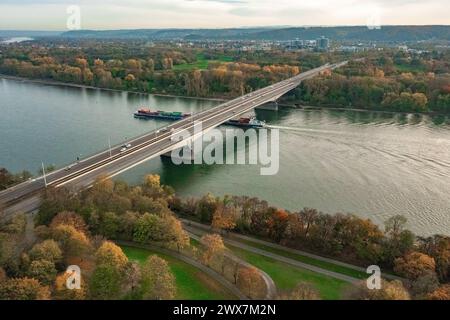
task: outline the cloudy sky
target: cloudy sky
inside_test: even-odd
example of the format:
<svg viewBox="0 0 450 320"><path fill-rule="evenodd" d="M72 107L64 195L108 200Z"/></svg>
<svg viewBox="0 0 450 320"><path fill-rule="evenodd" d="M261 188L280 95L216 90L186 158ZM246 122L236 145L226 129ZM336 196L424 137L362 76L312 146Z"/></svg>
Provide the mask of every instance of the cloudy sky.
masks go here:
<svg viewBox="0 0 450 320"><path fill-rule="evenodd" d="M81 12L81 29L156 28L213 28L251 26L356 25L379 24L383 25L404 24L422 25L427 24L450 24L449 0L254 0L69 0L0 0L0 29L31 30L66 30L68 17L67 8L72 5L78 5Z"/></svg>

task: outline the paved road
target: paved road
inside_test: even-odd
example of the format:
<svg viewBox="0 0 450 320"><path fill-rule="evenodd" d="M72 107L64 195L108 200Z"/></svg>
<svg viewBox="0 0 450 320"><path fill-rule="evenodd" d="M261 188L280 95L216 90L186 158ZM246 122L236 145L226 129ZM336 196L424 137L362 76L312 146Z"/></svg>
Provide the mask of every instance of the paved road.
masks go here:
<svg viewBox="0 0 450 320"><path fill-rule="evenodd" d="M314 254L305 251L294 249L271 242L262 240L252 237L233 232L228 232L226 236L233 239L237 241L242 240L259 244L279 250L311 258L317 260L329 263L340 266L357 271L361 272L366 273L366 268L354 265L330 258L328 258ZM185 224L189 225L194 226L207 232L211 232L211 226L184 219L180 219ZM384 273L382 277L391 280L395 280L406 281L405 279L391 274Z"/></svg>
<svg viewBox="0 0 450 320"><path fill-rule="evenodd" d="M113 176L150 159L187 144L189 140L183 141L173 141L172 134L186 129L195 139L194 133L194 123L202 122L203 133L233 118L267 102L273 101L298 86L303 80L311 78L327 69L336 69L347 62L338 64L327 65L302 73L294 77L227 102L208 110L195 114L188 118L176 122L166 127L166 130L160 130L152 132L115 146L108 150L103 151L93 156L70 165L64 168L51 173L46 176L47 185L57 187L66 186L75 190L90 186L99 175ZM45 184L44 177L39 178L17 185L0 193L0 202L5 208L40 193L44 188ZM132 146L121 152L122 146L128 144Z"/></svg>
<svg viewBox="0 0 450 320"><path fill-rule="evenodd" d="M175 258L193 266L200 270L214 279L234 295L241 300L248 300L248 297L241 292L237 287L226 279L220 274L208 267L193 259L181 254L174 251L159 247L150 245L143 245L137 244L133 242L123 241L115 241L117 244L127 246L138 248L146 249L167 255Z"/></svg>
<svg viewBox="0 0 450 320"><path fill-rule="evenodd" d="M308 270L350 283L355 283L361 280L359 279L339 273L335 272L311 265L292 259L282 256L254 247L248 245L241 242L224 237L223 240L225 243L237 248L239 248L249 252L261 255L296 267ZM194 224L190 223L191 224L182 223L185 230L198 236L201 236L207 233L211 232L211 230L208 231L203 228L200 228Z"/></svg>

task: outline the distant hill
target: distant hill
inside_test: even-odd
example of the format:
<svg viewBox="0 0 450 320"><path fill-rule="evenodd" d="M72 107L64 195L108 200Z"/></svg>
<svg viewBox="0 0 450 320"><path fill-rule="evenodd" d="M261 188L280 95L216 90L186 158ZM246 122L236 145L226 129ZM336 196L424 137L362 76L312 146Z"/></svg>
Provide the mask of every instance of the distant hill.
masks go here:
<svg viewBox="0 0 450 320"><path fill-rule="evenodd" d="M23 37L41 37L54 36L58 36L62 34L64 32L58 31L42 31L22 30L0 30L0 37L2 38Z"/></svg>
<svg viewBox="0 0 450 320"><path fill-rule="evenodd" d="M315 39L322 36L335 40L372 41L412 41L435 40L445 40L450 41L450 26L384 26L380 29L371 30L363 26L350 26L346 27L296 27L272 28L268 27L252 28L216 29L147 29L125 30L109 30L105 31L87 30L71 31L61 34L62 37L75 38L107 38L162 40L283 40L304 39Z"/></svg>

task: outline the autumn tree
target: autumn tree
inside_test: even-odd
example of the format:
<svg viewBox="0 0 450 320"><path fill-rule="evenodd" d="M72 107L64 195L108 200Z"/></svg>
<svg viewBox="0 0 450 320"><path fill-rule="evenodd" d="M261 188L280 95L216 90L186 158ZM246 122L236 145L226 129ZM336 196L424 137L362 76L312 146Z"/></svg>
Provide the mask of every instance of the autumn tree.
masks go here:
<svg viewBox="0 0 450 320"><path fill-rule="evenodd" d="M72 212L65 211L58 213L52 220L52 221L49 227L54 228L59 225L68 225L73 227L79 231L85 233L87 232L87 227L85 222L81 216L76 213Z"/></svg>
<svg viewBox="0 0 450 320"><path fill-rule="evenodd" d="M141 284L142 298L146 300L167 300L175 298L176 291L175 278L171 272L168 263L164 260L155 255L148 258L142 267L142 277Z"/></svg>
<svg viewBox="0 0 450 320"><path fill-rule="evenodd" d="M28 253L31 260L44 260L52 262L57 263L61 262L62 258L62 252L57 242L53 239L49 239L34 245L32 249Z"/></svg>
<svg viewBox="0 0 450 320"><path fill-rule="evenodd" d="M233 229L236 227L237 217L238 219L236 209L232 206L221 203L217 207L213 215L211 226L215 229L223 230L228 231Z"/></svg>
<svg viewBox="0 0 450 320"><path fill-rule="evenodd" d="M394 271L400 275L410 279L414 280L425 274L429 272L434 273L436 266L435 262L433 258L425 254L418 252L411 252L401 257L396 259L394 263Z"/></svg>
<svg viewBox="0 0 450 320"><path fill-rule="evenodd" d="M50 297L50 292L49 288L40 284L38 280L29 278L13 278L4 281L0 283L0 300L48 300Z"/></svg>
<svg viewBox="0 0 450 320"><path fill-rule="evenodd" d="M95 254L96 258L97 265L106 265L111 266L115 268L120 271L124 270L128 262L128 259L120 247L109 241L105 241L100 247Z"/></svg>
<svg viewBox="0 0 450 320"><path fill-rule="evenodd" d="M82 256L89 253L92 248L89 240L85 234L75 229L74 227L66 225L59 225L52 229L52 234L53 238L58 242L63 251L66 260L70 257L77 257Z"/></svg>
<svg viewBox="0 0 450 320"><path fill-rule="evenodd" d="M47 260L33 260L30 264L26 273L27 276L31 278L37 279L40 283L45 285L49 285L53 283L56 277L57 271L55 265L55 263Z"/></svg>
<svg viewBox="0 0 450 320"><path fill-rule="evenodd" d="M366 281L362 281L356 284L349 289L345 294L346 298L353 300L410 300L410 295L403 285L401 281L397 280L390 281L382 280L381 289L373 289L375 290L368 289Z"/></svg>
<svg viewBox="0 0 450 320"><path fill-rule="evenodd" d="M432 300L450 300L450 285L448 284L447 284L440 287L431 293L427 295L427 299Z"/></svg>
<svg viewBox="0 0 450 320"><path fill-rule="evenodd" d="M250 298L255 299L260 299L264 297L267 289L264 281L259 270L253 267L240 267L237 279L237 284L238 288Z"/></svg>
<svg viewBox="0 0 450 320"><path fill-rule="evenodd" d="M304 282L300 282L290 291L286 293L281 293L278 298L281 300L320 300L320 295L318 291L312 286L309 284Z"/></svg>
<svg viewBox="0 0 450 320"><path fill-rule="evenodd" d="M201 259L204 264L209 265L217 260L221 260L225 252L225 246L222 239L220 235L216 234L206 234L199 240L203 248L202 253Z"/></svg>

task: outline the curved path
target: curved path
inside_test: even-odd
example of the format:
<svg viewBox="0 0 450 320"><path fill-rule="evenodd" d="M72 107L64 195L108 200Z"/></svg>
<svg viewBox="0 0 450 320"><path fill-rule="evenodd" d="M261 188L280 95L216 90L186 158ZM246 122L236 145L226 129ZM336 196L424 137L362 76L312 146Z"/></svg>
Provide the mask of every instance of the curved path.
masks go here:
<svg viewBox="0 0 450 320"><path fill-rule="evenodd" d="M266 286L267 291L266 292L266 296L263 298L266 300L271 300L276 298L277 293L277 289L275 284L272 278L264 271L258 268L257 268L246 261L234 255L227 255L230 257L241 264L242 265L246 267L256 268L260 273L261 274ZM199 242L201 237L193 233L188 231L188 233L190 237L198 241Z"/></svg>
<svg viewBox="0 0 450 320"><path fill-rule="evenodd" d="M174 251L152 245L145 245L137 244L133 242L123 241L115 241L117 244L136 248L147 249L153 251L170 256L182 261L195 267L205 273L218 282L224 287L241 300L248 300L248 297L241 292L236 286L227 280L220 274L208 267L191 258Z"/></svg>

